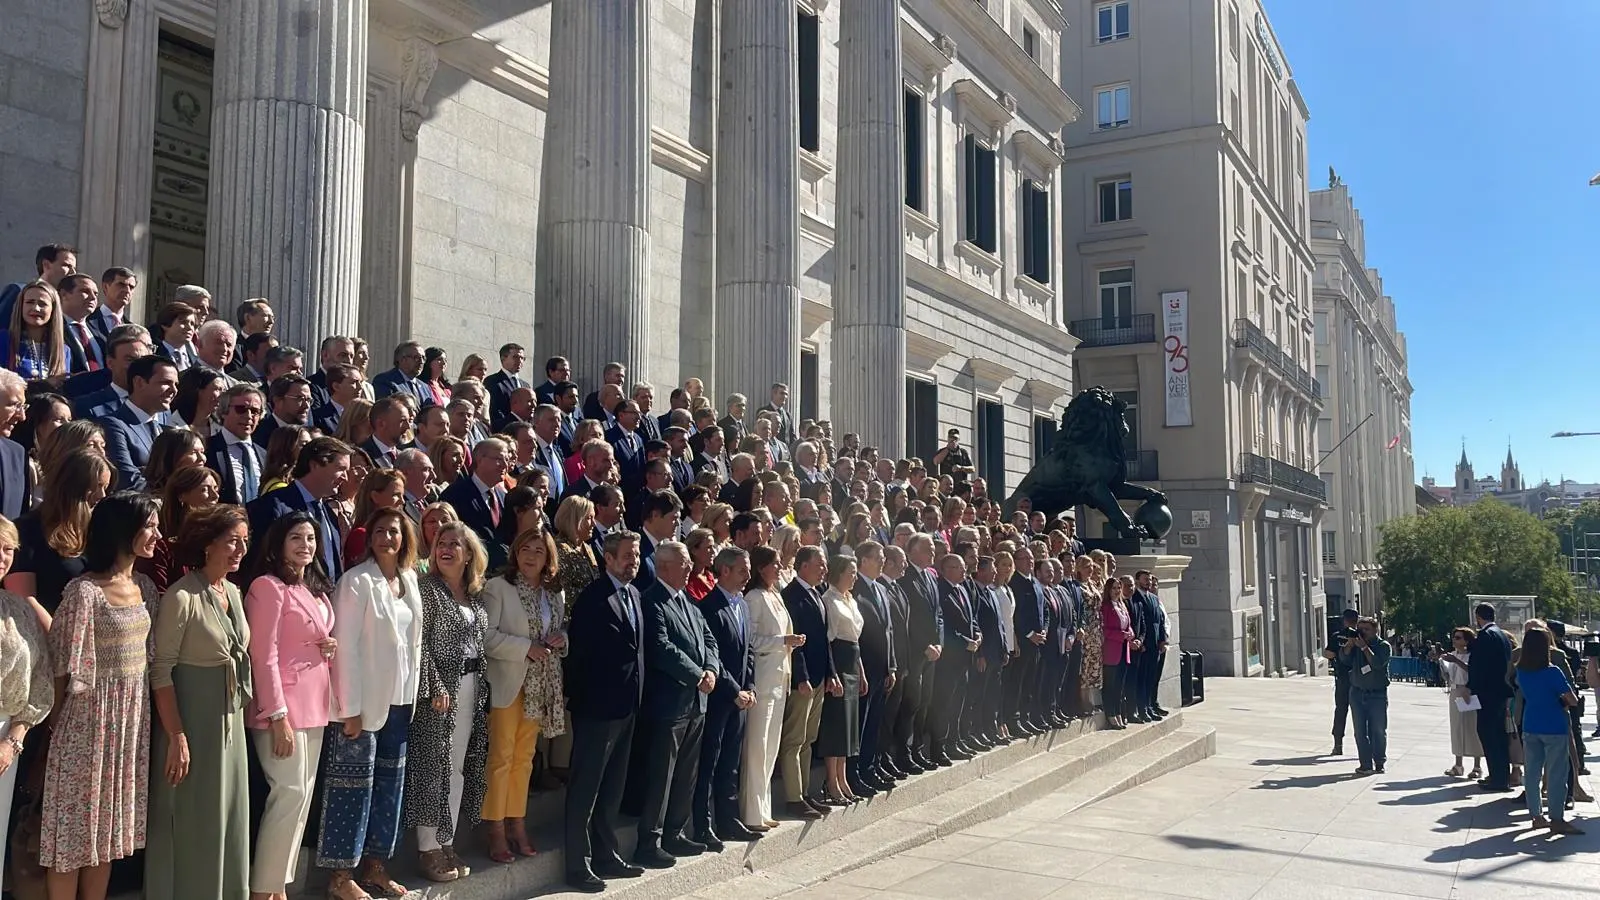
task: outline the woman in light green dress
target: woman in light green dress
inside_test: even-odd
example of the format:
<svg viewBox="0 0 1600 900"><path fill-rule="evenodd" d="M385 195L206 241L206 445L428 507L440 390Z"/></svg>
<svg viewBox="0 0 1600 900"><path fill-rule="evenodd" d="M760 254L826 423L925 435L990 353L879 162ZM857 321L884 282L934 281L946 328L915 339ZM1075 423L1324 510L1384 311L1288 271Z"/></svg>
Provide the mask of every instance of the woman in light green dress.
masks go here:
<svg viewBox="0 0 1600 900"><path fill-rule="evenodd" d="M154 735L145 881L146 900L233 900L249 896L249 805L244 710L250 697L249 631L241 596L227 576L237 570L248 548L248 525L243 509L237 506L221 505L190 512L177 538L178 561L193 568L163 596L155 617L150 681L160 725Z"/></svg>

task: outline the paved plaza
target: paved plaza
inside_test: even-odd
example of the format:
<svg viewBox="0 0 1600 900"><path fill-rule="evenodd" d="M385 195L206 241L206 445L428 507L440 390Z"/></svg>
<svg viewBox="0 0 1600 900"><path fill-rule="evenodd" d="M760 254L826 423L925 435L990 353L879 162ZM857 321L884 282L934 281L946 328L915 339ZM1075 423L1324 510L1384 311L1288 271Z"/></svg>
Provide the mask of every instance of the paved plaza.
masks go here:
<svg viewBox="0 0 1600 900"><path fill-rule="evenodd" d="M943 839L784 896L793 900L914 900L920 898L1039 900L1203 898L1207 900L1294 900L1382 898L1600 898L1600 821L1585 822L1597 809L1582 803L1572 816L1590 835L1562 838L1528 830L1526 809L1506 795L1484 795L1465 780L1443 776L1450 763L1444 693L1437 689L1404 684L1392 687L1387 775L1356 778L1353 737L1346 738L1347 757L1328 757L1332 680L1300 679L1209 679L1207 701L1186 711L1186 724L1216 728L1216 756L1087 807L1066 813L1064 793ZM742 894L737 881L702 896L736 900Z"/></svg>

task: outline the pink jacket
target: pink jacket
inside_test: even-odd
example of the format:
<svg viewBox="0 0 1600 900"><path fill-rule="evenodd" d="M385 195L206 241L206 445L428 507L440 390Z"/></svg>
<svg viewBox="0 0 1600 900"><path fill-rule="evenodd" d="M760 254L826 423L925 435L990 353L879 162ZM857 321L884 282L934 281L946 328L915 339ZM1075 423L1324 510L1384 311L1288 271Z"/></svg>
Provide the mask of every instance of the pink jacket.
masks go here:
<svg viewBox="0 0 1600 900"><path fill-rule="evenodd" d="M255 578L244 603L251 631L249 648L254 695L246 712L248 728L267 729L269 715L286 711L290 726L296 730L322 727L330 722L331 686L331 664L323 655L319 643L331 635L334 620L332 604L303 586L288 586L272 575Z"/></svg>
<svg viewBox="0 0 1600 900"><path fill-rule="evenodd" d="M1101 613L1103 630L1103 662L1109 665L1129 662L1130 657L1128 642L1134 637L1131 627L1131 621L1128 609L1124 602L1113 602L1103 600Z"/></svg>

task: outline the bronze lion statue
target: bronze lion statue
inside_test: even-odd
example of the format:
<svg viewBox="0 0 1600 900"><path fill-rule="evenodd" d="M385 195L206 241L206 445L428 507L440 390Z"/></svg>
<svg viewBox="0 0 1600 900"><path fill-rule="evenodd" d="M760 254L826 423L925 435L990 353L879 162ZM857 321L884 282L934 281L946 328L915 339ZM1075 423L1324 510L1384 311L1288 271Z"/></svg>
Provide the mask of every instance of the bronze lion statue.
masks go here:
<svg viewBox="0 0 1600 900"><path fill-rule="evenodd" d="M1122 537L1158 540L1163 536L1147 525L1136 524L1119 505L1117 500L1139 500L1164 506L1167 497L1159 491L1126 482L1127 468L1123 440L1128 430L1124 414L1127 406L1106 389L1097 385L1075 396L1063 413L1062 425L1047 456L1031 470L1003 505L1008 519L1022 497L1030 498L1033 507L1051 518L1081 504L1099 510Z"/></svg>

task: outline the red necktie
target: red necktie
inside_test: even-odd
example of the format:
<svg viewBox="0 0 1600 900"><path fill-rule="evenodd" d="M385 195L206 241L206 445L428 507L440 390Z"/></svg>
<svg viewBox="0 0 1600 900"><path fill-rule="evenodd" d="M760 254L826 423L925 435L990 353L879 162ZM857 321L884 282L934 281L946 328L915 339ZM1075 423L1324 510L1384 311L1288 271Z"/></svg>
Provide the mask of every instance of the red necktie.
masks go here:
<svg viewBox="0 0 1600 900"><path fill-rule="evenodd" d="M93 341L85 325L81 322L73 322L73 326L84 351L88 371L96 371L100 369L100 364L95 355Z"/></svg>
<svg viewBox="0 0 1600 900"><path fill-rule="evenodd" d="M489 506L492 524L498 529L501 517L501 507L495 492L492 488L487 493L487 498Z"/></svg>

